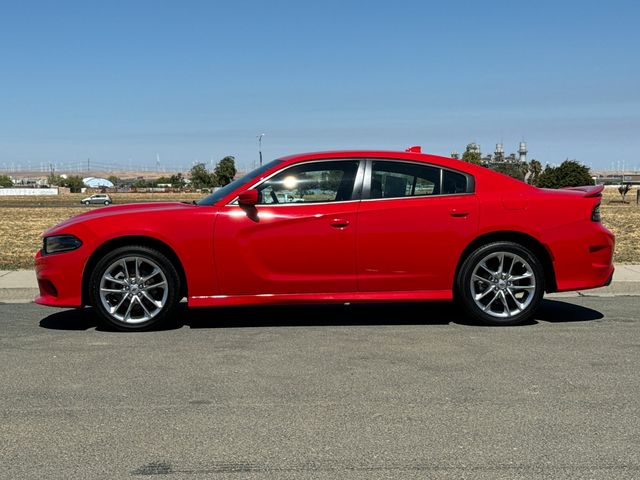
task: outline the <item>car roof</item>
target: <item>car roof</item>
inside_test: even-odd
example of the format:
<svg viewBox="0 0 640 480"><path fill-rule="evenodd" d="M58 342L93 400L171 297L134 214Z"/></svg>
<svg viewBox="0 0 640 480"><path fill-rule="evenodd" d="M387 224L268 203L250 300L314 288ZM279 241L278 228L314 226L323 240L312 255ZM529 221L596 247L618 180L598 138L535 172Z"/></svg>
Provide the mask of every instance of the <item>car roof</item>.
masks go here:
<svg viewBox="0 0 640 480"><path fill-rule="evenodd" d="M449 168L473 174L477 174L487 169L483 167L447 157L429 154L401 151L371 150L334 150L332 151L323 151L303 153L280 157L280 159L283 163L280 167L303 161L318 159L345 158L376 158L396 160L406 160L430 163Z"/></svg>

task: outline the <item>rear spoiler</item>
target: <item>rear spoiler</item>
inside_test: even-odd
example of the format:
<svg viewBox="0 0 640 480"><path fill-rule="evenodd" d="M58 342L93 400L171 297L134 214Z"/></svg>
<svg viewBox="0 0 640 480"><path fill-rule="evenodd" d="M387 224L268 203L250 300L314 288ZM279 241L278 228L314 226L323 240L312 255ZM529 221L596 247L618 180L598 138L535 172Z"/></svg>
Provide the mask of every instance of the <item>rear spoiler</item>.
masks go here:
<svg viewBox="0 0 640 480"><path fill-rule="evenodd" d="M571 190L583 192L583 198L601 197L601 193L604 189L604 185L596 185L594 186L590 186L568 187L564 187L563 190Z"/></svg>

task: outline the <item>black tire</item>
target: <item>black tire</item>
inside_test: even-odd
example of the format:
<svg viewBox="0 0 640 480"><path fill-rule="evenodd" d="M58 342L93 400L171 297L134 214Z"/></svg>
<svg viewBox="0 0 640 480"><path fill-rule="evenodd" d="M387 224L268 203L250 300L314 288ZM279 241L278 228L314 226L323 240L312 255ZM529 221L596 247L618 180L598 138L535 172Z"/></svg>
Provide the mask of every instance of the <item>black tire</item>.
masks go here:
<svg viewBox="0 0 640 480"><path fill-rule="evenodd" d="M109 201L105 201L104 204L106 206L107 206L111 203Z"/></svg>
<svg viewBox="0 0 640 480"><path fill-rule="evenodd" d="M181 289L180 278L175 265L162 253L150 247L139 245L132 245L117 248L105 255L96 265L90 277L88 289L91 303L98 315L101 325L123 331L142 331L157 328L168 323L176 306L181 299ZM108 269L117 262L128 257L137 257L149 260L157 265L166 279L167 294L165 303L150 320L139 323L128 323L114 317L104 305L100 295L100 287L102 278Z"/></svg>
<svg viewBox="0 0 640 480"><path fill-rule="evenodd" d="M90 205L90 201L86 201L82 203L84 203L84 205L88 205L86 206Z"/></svg>
<svg viewBox="0 0 640 480"><path fill-rule="evenodd" d="M530 319L536 312L543 298L545 286L544 270L538 258L528 249L514 242L500 241L481 246L471 253L464 261L459 271L456 281L456 295L461 301L466 311L475 319L490 325L514 325L522 323ZM490 262L495 262L500 266L500 253L506 254L502 262L508 267L510 260L515 262L513 267L525 273L525 264L512 259L518 257L528 264L530 276L526 279L516 280L510 283L506 280L495 280L499 275L494 276L478 265L486 259ZM476 287L483 290L475 294L479 296L485 292L487 297L481 297L478 301L487 303L494 300L494 294L499 300L498 307L492 304L488 307L488 311L480 307L474 298L474 291ZM487 276L487 281L477 281L473 276L478 266L481 277ZM517 289L517 295L522 295L523 300L519 305L527 305L521 310L516 302L521 298L510 295ZM489 269L496 272L503 270L501 267L495 268L496 263ZM515 273L511 278L515 279L522 276ZM507 286L513 284L513 291ZM472 277L476 283L472 287ZM526 284L523 288L519 283ZM536 286L531 289L531 284Z"/></svg>

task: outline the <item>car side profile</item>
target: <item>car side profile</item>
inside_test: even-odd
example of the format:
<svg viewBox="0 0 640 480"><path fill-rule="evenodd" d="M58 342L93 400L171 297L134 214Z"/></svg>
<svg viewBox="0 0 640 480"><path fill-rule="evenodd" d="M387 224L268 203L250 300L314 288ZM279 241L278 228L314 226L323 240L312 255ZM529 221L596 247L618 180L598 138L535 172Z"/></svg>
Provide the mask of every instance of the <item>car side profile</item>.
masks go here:
<svg viewBox="0 0 640 480"><path fill-rule="evenodd" d="M113 202L111 197L107 194L94 194L90 196L82 199L79 203L86 205L94 204L109 205Z"/></svg>
<svg viewBox="0 0 640 480"><path fill-rule="evenodd" d="M36 303L61 307L93 306L102 321L121 330L147 329L169 319L176 304L185 296L189 307L338 302L459 301L472 317L493 325L513 325L532 318L545 293L601 287L611 281L614 237L600 222L599 208L602 186L591 186L557 190L539 189L485 168L448 158L414 152L338 151L295 155L275 160L236 180L194 204L172 202L124 205L89 211L69 219L43 233L43 248L36 254L36 269L40 292Z"/></svg>

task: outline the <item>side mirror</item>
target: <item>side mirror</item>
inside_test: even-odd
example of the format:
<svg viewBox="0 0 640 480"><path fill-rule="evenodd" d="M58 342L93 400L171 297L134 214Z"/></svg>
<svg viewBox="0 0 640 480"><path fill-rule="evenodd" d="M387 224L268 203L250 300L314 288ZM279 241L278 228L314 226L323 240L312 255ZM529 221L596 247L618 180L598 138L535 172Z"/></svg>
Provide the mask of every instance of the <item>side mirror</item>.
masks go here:
<svg viewBox="0 0 640 480"><path fill-rule="evenodd" d="M258 202L258 194L259 192L255 189L249 189L240 193L238 197L238 203L243 206L255 206Z"/></svg>

